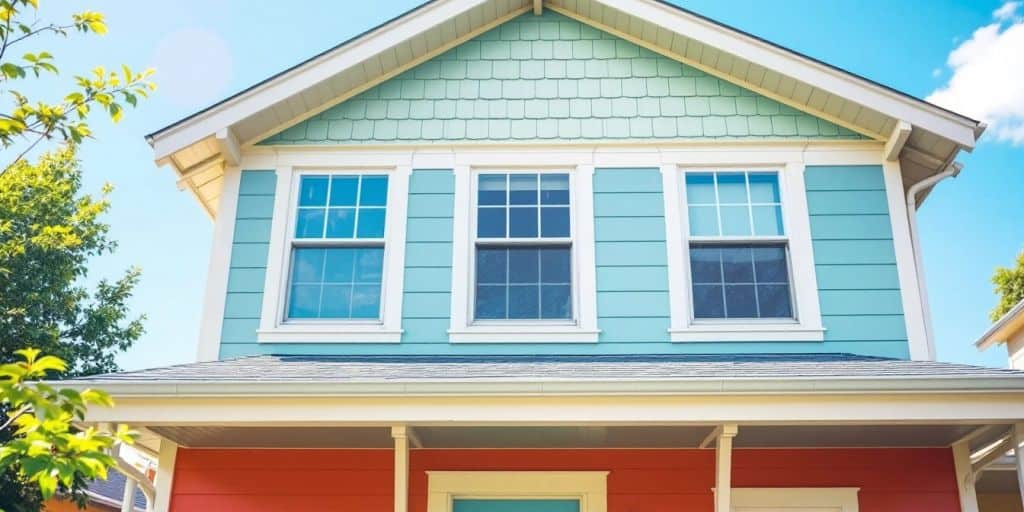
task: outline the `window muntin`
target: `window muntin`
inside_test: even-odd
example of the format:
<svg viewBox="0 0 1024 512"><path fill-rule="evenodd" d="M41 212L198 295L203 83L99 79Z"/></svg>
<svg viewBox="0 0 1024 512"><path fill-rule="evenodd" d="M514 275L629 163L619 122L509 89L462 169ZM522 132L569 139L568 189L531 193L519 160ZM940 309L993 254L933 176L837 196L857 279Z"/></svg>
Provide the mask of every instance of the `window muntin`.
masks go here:
<svg viewBox="0 0 1024 512"><path fill-rule="evenodd" d="M723 171L686 173L685 188L690 234L689 253L693 320L700 321L747 319L795 319L792 287L788 259L788 240L785 235L778 173L759 171Z"/></svg>
<svg viewBox="0 0 1024 512"><path fill-rule="evenodd" d="M477 181L477 193L474 300L473 319L480 321L507 320L573 320L572 248L569 179L568 173L479 173Z"/></svg>
<svg viewBox="0 0 1024 512"><path fill-rule="evenodd" d="M285 320L380 320L381 308L388 176L384 175L335 174L329 175L307 174L300 177L291 255L291 268L285 312Z"/></svg>

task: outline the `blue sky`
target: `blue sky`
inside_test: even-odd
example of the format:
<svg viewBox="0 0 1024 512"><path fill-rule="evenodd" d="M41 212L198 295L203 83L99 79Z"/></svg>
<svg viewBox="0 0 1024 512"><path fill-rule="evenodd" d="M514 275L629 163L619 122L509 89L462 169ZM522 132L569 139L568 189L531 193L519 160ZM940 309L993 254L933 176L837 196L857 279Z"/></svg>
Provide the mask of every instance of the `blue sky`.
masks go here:
<svg viewBox="0 0 1024 512"><path fill-rule="evenodd" d="M416 6L416 0L377 0L354 10L351 3L323 0L280 2L245 0L177 0L173 2L138 2L126 0L43 2L43 17L50 18L72 10L95 9L106 13L111 32L103 38L83 37L50 45L66 76L99 64L157 68L158 93L117 125L98 120L93 126L98 139L86 145L81 155L87 172L86 189L96 191L104 181L113 183L112 236L121 242L117 252L94 263L91 278L116 275L131 264L142 266L144 274L131 307L148 315L146 336L118 360L125 369L189 362L193 360L213 226L191 195L177 190L171 170L156 168L144 135ZM966 168L959 178L941 183L929 198L920 217L926 271L940 360L1006 366L1002 349L978 354L971 344L989 325L987 314L995 300L989 278L995 265L1008 264L1024 246L1024 147L1013 143L1024 143L1024 102L1018 80L998 80L1002 72L1024 80L1024 46L1019 45L1024 25L1001 1L930 2L926 10L918 1L860 0L856 2L822 2L818 0L675 0L679 4L704 15L923 98L949 87L942 99L993 121L995 127L973 154L961 156Z"/></svg>

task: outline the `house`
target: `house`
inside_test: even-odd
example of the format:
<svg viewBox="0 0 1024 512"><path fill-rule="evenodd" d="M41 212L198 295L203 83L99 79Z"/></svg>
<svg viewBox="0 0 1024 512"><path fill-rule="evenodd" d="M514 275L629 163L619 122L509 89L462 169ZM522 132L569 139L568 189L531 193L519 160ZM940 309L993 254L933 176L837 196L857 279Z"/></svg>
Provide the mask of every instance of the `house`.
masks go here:
<svg viewBox="0 0 1024 512"><path fill-rule="evenodd" d="M124 510L123 501L128 480L123 474L117 471L110 471L106 480L96 480L90 483L86 492L88 501L85 509L78 508L77 504L59 497L52 498L46 503L45 510L49 512L118 512ZM147 504L146 499L141 491L135 489L129 511L142 512L146 510Z"/></svg>
<svg viewBox="0 0 1024 512"><path fill-rule="evenodd" d="M309 509L411 512L854 511L978 511L975 463L994 442L1024 436L1024 372L936 362L914 215L938 181L959 173L958 153L973 149L985 125L666 3L653 0L436 0L386 23L148 136L158 162L171 168L215 224L197 363L84 378L75 384L109 390L119 406L89 411L88 422L128 424L149 436L160 456L153 507L157 512L302 510Z"/></svg>

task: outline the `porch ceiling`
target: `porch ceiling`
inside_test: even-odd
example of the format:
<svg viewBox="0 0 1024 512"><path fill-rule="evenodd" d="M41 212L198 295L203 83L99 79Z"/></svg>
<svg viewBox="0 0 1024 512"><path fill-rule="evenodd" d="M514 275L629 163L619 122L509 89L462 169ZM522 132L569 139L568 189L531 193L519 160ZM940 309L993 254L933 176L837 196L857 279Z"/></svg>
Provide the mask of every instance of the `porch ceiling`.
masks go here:
<svg viewBox="0 0 1024 512"><path fill-rule="evenodd" d="M546 449L615 448L698 448L715 427L711 426L659 426L469 426L465 427L421 426L412 428L419 448L453 449L498 448ZM840 448L945 447L977 428L976 425L781 425L741 426L735 441L735 448ZM392 448L391 427L281 427L153 426L149 430L182 446L197 448Z"/></svg>

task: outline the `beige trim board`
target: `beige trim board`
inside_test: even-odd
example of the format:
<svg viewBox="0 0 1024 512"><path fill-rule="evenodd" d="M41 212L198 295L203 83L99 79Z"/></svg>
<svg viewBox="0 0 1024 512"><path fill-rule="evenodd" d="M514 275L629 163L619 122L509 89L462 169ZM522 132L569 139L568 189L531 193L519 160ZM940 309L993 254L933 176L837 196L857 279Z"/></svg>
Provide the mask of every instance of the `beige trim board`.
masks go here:
<svg viewBox="0 0 1024 512"><path fill-rule="evenodd" d="M428 471L428 497L427 512L451 512L454 500L459 499L555 499L580 499L580 512L607 512L607 471Z"/></svg>

